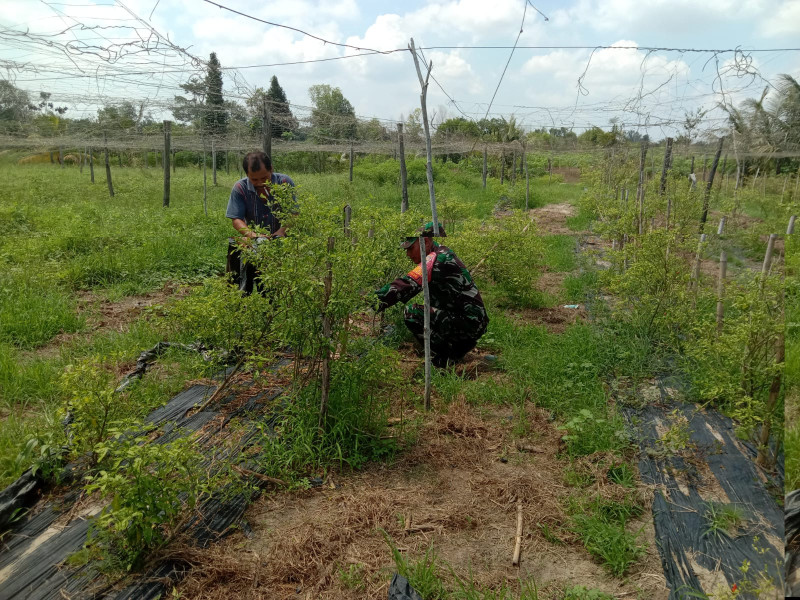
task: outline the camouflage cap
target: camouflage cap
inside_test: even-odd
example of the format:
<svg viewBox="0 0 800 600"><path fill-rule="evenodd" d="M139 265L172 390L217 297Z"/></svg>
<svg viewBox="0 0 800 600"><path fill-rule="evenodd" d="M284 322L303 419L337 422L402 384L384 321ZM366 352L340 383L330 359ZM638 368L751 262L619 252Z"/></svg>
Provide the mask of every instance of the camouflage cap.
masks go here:
<svg viewBox="0 0 800 600"><path fill-rule="evenodd" d="M433 225L433 221L430 221L418 229L416 235L410 236L406 236L400 244L400 248L409 248L420 236L425 237L435 237ZM446 233L442 224L440 222L439 227L439 237L446 237Z"/></svg>

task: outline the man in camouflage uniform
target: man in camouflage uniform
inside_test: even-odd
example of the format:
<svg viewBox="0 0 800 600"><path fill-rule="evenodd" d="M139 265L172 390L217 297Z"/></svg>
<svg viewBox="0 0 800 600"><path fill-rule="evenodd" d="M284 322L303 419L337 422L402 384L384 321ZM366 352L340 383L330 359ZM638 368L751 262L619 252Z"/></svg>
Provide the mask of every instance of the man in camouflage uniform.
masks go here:
<svg viewBox="0 0 800 600"><path fill-rule="evenodd" d="M480 294L465 266L452 250L434 241L433 222L428 222L421 231L425 246L424 251L426 268L430 289L431 318L430 316L432 363L438 367L444 367L447 363L457 361L473 348L486 330L489 320ZM420 237L408 237L401 244L410 259L417 264L416 268L376 291L379 312L399 302L406 302L422 291L423 263L420 250ZM424 343L424 307L419 304L409 304L405 310L405 323L420 343ZM444 237L444 229L439 226L440 235Z"/></svg>

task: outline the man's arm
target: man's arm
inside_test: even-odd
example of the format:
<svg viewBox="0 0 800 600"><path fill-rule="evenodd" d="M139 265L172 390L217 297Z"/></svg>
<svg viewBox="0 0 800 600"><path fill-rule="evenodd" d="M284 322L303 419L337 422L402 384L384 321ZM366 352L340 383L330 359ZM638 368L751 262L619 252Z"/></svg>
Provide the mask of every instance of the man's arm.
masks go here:
<svg viewBox="0 0 800 600"><path fill-rule="evenodd" d="M233 218L232 221L233 228L243 236L249 238L254 238L261 237L261 235L250 229L244 220L239 218Z"/></svg>

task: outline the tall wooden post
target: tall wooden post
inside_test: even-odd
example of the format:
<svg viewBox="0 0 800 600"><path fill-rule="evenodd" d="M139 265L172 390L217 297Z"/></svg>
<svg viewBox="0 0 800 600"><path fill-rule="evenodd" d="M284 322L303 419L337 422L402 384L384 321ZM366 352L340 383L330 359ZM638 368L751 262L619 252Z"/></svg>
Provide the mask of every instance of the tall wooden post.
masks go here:
<svg viewBox="0 0 800 600"><path fill-rule="evenodd" d="M525 146L523 146L523 163L526 186L525 206L526 212L529 208L530 194L530 184L528 168L528 163L527 165Z"/></svg>
<svg viewBox="0 0 800 600"><path fill-rule="evenodd" d="M171 157L171 121L167 120L163 120L164 134L164 156L166 160L164 162L164 178L163 201L163 207L169 207L170 201L170 162L168 157Z"/></svg>
<svg viewBox="0 0 800 600"><path fill-rule="evenodd" d="M109 153L107 143L107 137L104 131L105 160L105 166L107 182L108 187L110 196L114 198L114 191L112 182L110 166L109 159Z"/></svg>
<svg viewBox="0 0 800 600"><path fill-rule="evenodd" d="M724 140L724 138L720 138L718 144L718 145L706 185L703 202L703 211L701 216L700 233L702 233L707 219L711 190L712 190L713 182L721 154Z"/></svg>
<svg viewBox="0 0 800 600"><path fill-rule="evenodd" d="M85 159L86 161L86 149L85 147L84 152L80 159L80 167L79 171L82 175Z"/></svg>
<svg viewBox="0 0 800 600"><path fill-rule="evenodd" d="M429 78L432 68L432 62L428 64L427 73L424 79L423 78L415 48L413 38L411 38L409 48L412 54L421 87L420 99L426 142L427 160L426 169L430 198L434 235L438 236L439 232L438 217L436 205L434 186L432 167L432 155L431 138L427 111L426 98Z"/></svg>
<svg viewBox="0 0 800 600"><path fill-rule="evenodd" d="M662 168L661 180L660 185L660 191L659 193L662 197L666 191L667 175L670 163L672 151L673 138L668 137L666 141L664 160Z"/></svg>
<svg viewBox="0 0 800 600"><path fill-rule="evenodd" d="M718 281L716 318L717 332L717 336L721 335L723 329L724 309L724 299L725 281L727 266L727 260L726 251L722 250L720 256L719 277Z"/></svg>
<svg viewBox="0 0 800 600"><path fill-rule="evenodd" d="M271 157L272 132L270 111L266 97L262 104L262 124L263 146L263 151L267 156Z"/></svg>
<svg viewBox="0 0 800 600"><path fill-rule="evenodd" d="M349 157L349 180L352 184L353 178L353 170L354 154L354 150L352 142L350 146Z"/></svg>
<svg viewBox="0 0 800 600"><path fill-rule="evenodd" d="M397 123L400 166L401 186L401 213L407 212L408 208L407 172L405 159L404 148L403 123Z"/></svg>
<svg viewBox="0 0 800 600"><path fill-rule="evenodd" d="M90 146L89 149L89 159L90 175L90 179L91 183L95 183L94 171L93 166L93 150Z"/></svg>
<svg viewBox="0 0 800 600"><path fill-rule="evenodd" d="M639 178L637 190L638 220L638 231L639 235L642 235L644 231L644 193L645 189L644 184L644 176L646 156L648 147L646 141L642 141L641 146L641 152L639 174Z"/></svg>
<svg viewBox="0 0 800 600"><path fill-rule="evenodd" d="M431 397L431 359L430 336L430 287L428 279L427 255L424 237L420 234L419 239L423 293L424 303L424 340L425 362L424 368L425 378L425 383L424 402L425 410L430 410L431 406L430 395Z"/></svg>
<svg viewBox="0 0 800 600"><path fill-rule="evenodd" d="M505 152L503 149L501 156L501 185L503 185L505 180Z"/></svg>
<svg viewBox="0 0 800 600"><path fill-rule="evenodd" d="M790 218L789 223L787 227L787 235L792 235L794 232L794 226L796 218L796 215L792 215Z"/></svg>
<svg viewBox="0 0 800 600"><path fill-rule="evenodd" d="M58 157L60 166L63 170L64 167L63 154L63 147L59 145L58 153Z"/></svg>
<svg viewBox="0 0 800 600"><path fill-rule="evenodd" d="M212 161L212 177L213 185L217 187L217 173L216 156L215 145L215 141L212 137L211 145Z"/></svg>
<svg viewBox="0 0 800 600"><path fill-rule="evenodd" d="M517 156L516 150L513 151L512 162L512 178L511 176L512 185L515 185L516 179Z"/></svg>
<svg viewBox="0 0 800 600"><path fill-rule="evenodd" d="M206 152L205 145L203 142L203 160L202 158L203 166L203 200L204 212L205 216L208 216L207 205L207 177L206 156Z"/></svg>
<svg viewBox="0 0 800 600"><path fill-rule="evenodd" d="M482 182L483 189L486 189L487 181L488 169L487 154L488 150L486 145L484 146L483 157Z"/></svg>

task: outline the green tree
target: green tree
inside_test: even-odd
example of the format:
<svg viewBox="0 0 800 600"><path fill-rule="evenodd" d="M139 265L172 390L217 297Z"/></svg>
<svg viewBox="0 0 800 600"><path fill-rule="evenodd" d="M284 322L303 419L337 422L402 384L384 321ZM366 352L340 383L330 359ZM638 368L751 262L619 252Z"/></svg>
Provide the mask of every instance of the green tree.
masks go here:
<svg viewBox="0 0 800 600"><path fill-rule="evenodd" d="M309 94L313 107L311 118L313 132L312 134L316 141L327 141L341 139L355 139L357 130L355 114L353 106L343 95L340 88L324 84L309 87Z"/></svg>
<svg viewBox="0 0 800 600"><path fill-rule="evenodd" d="M140 131L142 127L152 125L154 122L151 115L145 112L145 107L143 101L138 107L129 101L125 101L118 105L111 105L98 109L98 121L104 129L115 130L135 130Z"/></svg>
<svg viewBox="0 0 800 600"><path fill-rule="evenodd" d="M0 130L10 133L21 133L25 123L30 120L32 106L27 92L16 87L6 80L0 80Z"/></svg>
<svg viewBox="0 0 800 600"><path fill-rule="evenodd" d="M225 106L225 101L223 95L223 86L221 66L217 58L216 54L212 52L209 59L207 71L205 79L206 97L206 104L203 116L203 127L204 133L212 135L224 135L227 129L228 121L228 113Z"/></svg>
<svg viewBox="0 0 800 600"><path fill-rule="evenodd" d="M370 141L389 141L391 138L385 127L375 118L368 121L357 123L357 135L358 139Z"/></svg>
<svg viewBox="0 0 800 600"><path fill-rule="evenodd" d="M283 134L295 134L299 127L299 123L291 111L288 99L276 76L273 75L270 81L270 86L268 90L258 87L246 102L250 116L248 123L249 128L254 132L262 132L262 122L263 104L267 101L271 115L272 132L273 136L287 137Z"/></svg>

